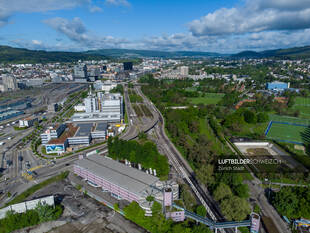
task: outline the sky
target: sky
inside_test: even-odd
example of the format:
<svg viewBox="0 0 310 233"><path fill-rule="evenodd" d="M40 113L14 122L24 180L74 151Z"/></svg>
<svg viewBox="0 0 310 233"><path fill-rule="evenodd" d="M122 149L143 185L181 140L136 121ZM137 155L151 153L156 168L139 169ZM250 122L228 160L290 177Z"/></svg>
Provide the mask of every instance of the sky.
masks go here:
<svg viewBox="0 0 310 233"><path fill-rule="evenodd" d="M80 51L111 48L142 49L168 51L200 51L226 53L234 53L246 50L260 51L270 49L285 48L310 45L310 0L172 0L0 0L0 44L31 49L54 51Z"/></svg>

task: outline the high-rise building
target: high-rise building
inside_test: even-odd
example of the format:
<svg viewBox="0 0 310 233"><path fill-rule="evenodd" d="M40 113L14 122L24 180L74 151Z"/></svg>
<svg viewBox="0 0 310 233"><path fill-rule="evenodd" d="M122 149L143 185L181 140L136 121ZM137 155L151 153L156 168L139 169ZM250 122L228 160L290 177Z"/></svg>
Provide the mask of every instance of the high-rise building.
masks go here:
<svg viewBox="0 0 310 233"><path fill-rule="evenodd" d="M180 74L184 76L188 75L189 74L189 70L188 66L181 66L180 69Z"/></svg>
<svg viewBox="0 0 310 233"><path fill-rule="evenodd" d="M74 66L73 74L75 81L84 82L88 81L87 80L87 66L84 64L79 64Z"/></svg>
<svg viewBox="0 0 310 233"><path fill-rule="evenodd" d="M4 91L12 91L17 89L17 85L16 78L14 76L6 74L3 74L2 77L2 79L4 87Z"/></svg>
<svg viewBox="0 0 310 233"><path fill-rule="evenodd" d="M123 63L124 71L129 71L133 70L133 63L131 62L125 62Z"/></svg>

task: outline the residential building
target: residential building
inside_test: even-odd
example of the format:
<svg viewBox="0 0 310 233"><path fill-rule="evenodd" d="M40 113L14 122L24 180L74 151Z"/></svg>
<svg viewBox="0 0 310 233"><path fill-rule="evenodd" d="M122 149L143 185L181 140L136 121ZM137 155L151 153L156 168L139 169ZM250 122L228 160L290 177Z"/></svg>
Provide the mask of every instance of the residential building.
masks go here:
<svg viewBox="0 0 310 233"><path fill-rule="evenodd" d="M188 66L181 66L180 69L180 74L183 76L187 76L189 74L189 70Z"/></svg>

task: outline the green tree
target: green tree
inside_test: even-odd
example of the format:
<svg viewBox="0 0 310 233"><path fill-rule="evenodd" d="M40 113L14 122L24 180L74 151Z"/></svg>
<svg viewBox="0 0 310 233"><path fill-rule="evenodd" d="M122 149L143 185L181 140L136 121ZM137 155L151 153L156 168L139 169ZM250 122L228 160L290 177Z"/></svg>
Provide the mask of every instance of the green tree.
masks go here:
<svg viewBox="0 0 310 233"><path fill-rule="evenodd" d="M220 183L215 190L213 194L213 195L215 199L215 200L220 201L224 199L229 198L232 196L232 192L229 186L223 183Z"/></svg>
<svg viewBox="0 0 310 233"><path fill-rule="evenodd" d="M257 119L255 113L249 110L245 110L247 111L244 111L243 116L244 116L244 120L248 123L256 123L257 121Z"/></svg>
<svg viewBox="0 0 310 233"><path fill-rule="evenodd" d="M198 169L197 170L196 174L199 180L204 184L212 184L214 181L213 172L214 174L214 166L211 164L204 164Z"/></svg>
<svg viewBox="0 0 310 233"><path fill-rule="evenodd" d="M114 206L114 210L118 212L120 210L119 207L118 203L114 203L113 208Z"/></svg>
<svg viewBox="0 0 310 233"><path fill-rule="evenodd" d="M249 196L249 189L247 184L241 184L237 185L235 188L234 186L234 191L236 194L238 196L242 198L248 198Z"/></svg>
<svg viewBox="0 0 310 233"><path fill-rule="evenodd" d="M203 205L199 205L198 207L197 205L196 212L197 214L201 216L205 217L207 213L206 209Z"/></svg>
<svg viewBox="0 0 310 233"><path fill-rule="evenodd" d="M239 221L243 220L249 215L251 210L250 207L249 203L246 200L236 196L233 196L233 197L222 200L220 206L223 213L229 221L230 220L234 220Z"/></svg>
<svg viewBox="0 0 310 233"><path fill-rule="evenodd" d="M38 214L40 221L40 222L44 222L53 220L54 218L54 209L47 205L40 204L42 203L40 201L37 205L36 210Z"/></svg>
<svg viewBox="0 0 310 233"><path fill-rule="evenodd" d="M263 123L268 121L269 119L269 118L268 114L264 112L261 112L257 114L257 122L259 123Z"/></svg>

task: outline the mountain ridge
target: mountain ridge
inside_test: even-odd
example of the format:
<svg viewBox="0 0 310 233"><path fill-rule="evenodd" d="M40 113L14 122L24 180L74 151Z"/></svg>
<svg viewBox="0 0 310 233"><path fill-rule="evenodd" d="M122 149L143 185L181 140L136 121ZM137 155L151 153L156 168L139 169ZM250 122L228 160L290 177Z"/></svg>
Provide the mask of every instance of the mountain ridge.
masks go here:
<svg viewBox="0 0 310 233"><path fill-rule="evenodd" d="M293 59L310 58L310 46L297 47L284 49L267 50L259 52L248 50L233 54L223 54L210 52L190 51L170 51L148 50L120 49L110 49L90 50L82 52L47 51L43 50L33 50L22 48L16 48L8 46L0 46L0 63L36 63L59 62L71 62L81 60L96 60L120 58L138 58L145 57L168 58L196 58L194 57L214 58L218 57L238 59L243 58L260 58Z"/></svg>

